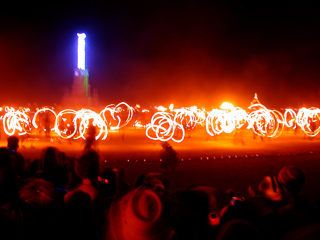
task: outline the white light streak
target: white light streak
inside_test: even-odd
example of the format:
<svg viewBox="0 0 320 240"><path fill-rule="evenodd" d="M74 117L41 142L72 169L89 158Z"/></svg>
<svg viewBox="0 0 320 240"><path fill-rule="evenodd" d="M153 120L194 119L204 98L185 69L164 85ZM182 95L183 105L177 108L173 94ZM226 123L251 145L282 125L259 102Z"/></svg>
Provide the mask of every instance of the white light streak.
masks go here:
<svg viewBox="0 0 320 240"><path fill-rule="evenodd" d="M77 34L78 38L78 69L86 70L85 69L85 42L86 34L84 33L79 33Z"/></svg>

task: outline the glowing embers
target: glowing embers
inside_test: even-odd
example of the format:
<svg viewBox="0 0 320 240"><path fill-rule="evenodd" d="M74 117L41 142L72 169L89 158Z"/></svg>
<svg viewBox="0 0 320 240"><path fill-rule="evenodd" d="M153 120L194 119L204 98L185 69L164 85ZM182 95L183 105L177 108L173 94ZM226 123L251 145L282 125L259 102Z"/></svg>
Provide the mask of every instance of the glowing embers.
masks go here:
<svg viewBox="0 0 320 240"><path fill-rule="evenodd" d="M152 117L151 122L148 126L146 130L146 136L151 139L153 140L157 140L164 141L172 140L176 142L180 142L183 141L185 135L185 131L182 125L183 124L178 123L174 120L174 116L172 113L162 112L156 112Z"/></svg>
<svg viewBox="0 0 320 240"><path fill-rule="evenodd" d="M25 108L18 110L13 109L15 108L10 107L5 107L5 112L6 112L3 117L3 124L4 132L8 135L13 135L17 133L19 135L23 135L29 132L30 128L30 119L28 115L25 113L29 112L29 108Z"/></svg>

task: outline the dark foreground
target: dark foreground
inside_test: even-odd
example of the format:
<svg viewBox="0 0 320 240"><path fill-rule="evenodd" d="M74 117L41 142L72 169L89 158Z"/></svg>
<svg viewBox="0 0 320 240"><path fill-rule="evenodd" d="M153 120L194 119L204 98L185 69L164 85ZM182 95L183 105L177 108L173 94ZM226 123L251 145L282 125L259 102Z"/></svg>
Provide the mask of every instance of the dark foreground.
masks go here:
<svg viewBox="0 0 320 240"><path fill-rule="evenodd" d="M320 167L319 138L310 139L304 136L287 133L276 139L254 139L249 131L244 134L244 144L235 142L233 136L225 135L214 138L205 136L198 131L189 136L181 143L170 142L178 155L178 165L174 171L162 169L160 155L161 146L160 142L148 140L143 134L143 130L137 131L130 130L123 133L111 133L107 140L97 142L94 146L94 151L84 151L84 143L80 141L65 141L55 137L49 138L40 137L21 141L18 151L23 155L29 167L27 172L20 175L14 175L19 168L12 168L19 158L6 148L2 148L3 162L1 178L4 182L0 218L2 236L10 235L9 239L120 239L195 240L244 238L249 239L319 239ZM253 194L265 176L276 176L281 168L288 165L298 167L307 178L298 196L291 192L291 197L283 190L288 181L282 184L282 190L269 183L267 189L271 195L266 192ZM146 175L138 181L142 173L158 172L162 176L152 177ZM120 175L108 168L124 169L124 179L120 180ZM205 193L203 188L188 188L192 186L215 186ZM273 193L280 193L283 198L279 201ZM99 171L99 164L110 172ZM2 139L1 146L6 146L6 139ZM68 158L63 158L61 152L65 153ZM159 234L163 234L167 238L161 238ZM249 187L253 188L249 196ZM21 178L9 176L26 176ZM249 227L246 231L243 227Z"/></svg>
<svg viewBox="0 0 320 240"><path fill-rule="evenodd" d="M268 175L275 175L284 165L293 165L300 168L306 174L306 181L302 191L309 197L310 201L320 200L320 137L311 140L302 134L296 136L292 133L284 133L277 139L253 139L251 131L245 132L244 137L245 146L235 145L231 136L226 135L215 138L203 134L203 130L193 133L191 137L187 135L182 143L169 142L177 152L180 162L175 172L165 171L160 168L159 153L161 146L159 142L148 139L144 134L144 130L140 130L129 130L120 133L116 132L109 134L107 140L98 142L96 148L100 152L105 167L122 168L126 169L126 180L132 184L140 173L152 171L161 172L170 182L170 187L172 191L183 189L191 185L209 185L226 189L231 188L235 190L241 195L246 196L248 187L252 186L255 190L263 178ZM28 140L18 149L26 158L33 159L40 158L42 149L48 146L53 146L64 152L71 157L78 157L82 152L85 143L78 140L70 143L66 141L40 139L38 140ZM5 146L6 142L3 138L0 145Z"/></svg>

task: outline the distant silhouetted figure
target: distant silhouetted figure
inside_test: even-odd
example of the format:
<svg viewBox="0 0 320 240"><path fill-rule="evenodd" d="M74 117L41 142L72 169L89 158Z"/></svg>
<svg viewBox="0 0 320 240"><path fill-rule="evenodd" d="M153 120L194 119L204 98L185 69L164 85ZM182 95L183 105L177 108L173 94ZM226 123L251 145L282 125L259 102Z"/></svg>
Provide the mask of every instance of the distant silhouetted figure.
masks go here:
<svg viewBox="0 0 320 240"><path fill-rule="evenodd" d="M178 163L177 153L176 152L168 142L163 142L162 144L162 148L163 148L160 153L160 158L162 161L160 166L166 170L170 167L172 171L175 171L175 169Z"/></svg>
<svg viewBox="0 0 320 240"><path fill-rule="evenodd" d="M245 146L245 143L243 137L243 131L242 133L241 129L236 128L234 132L233 141L234 144L237 145L242 144L240 145Z"/></svg>
<svg viewBox="0 0 320 240"><path fill-rule="evenodd" d="M44 117L43 122L45 132L45 136L48 138L50 138L51 128L51 121L50 117L48 113L46 113Z"/></svg>
<svg viewBox="0 0 320 240"><path fill-rule="evenodd" d="M89 149L96 145L95 140L97 139L95 139L97 132L96 127L91 124L88 127L86 134L85 147L85 149Z"/></svg>

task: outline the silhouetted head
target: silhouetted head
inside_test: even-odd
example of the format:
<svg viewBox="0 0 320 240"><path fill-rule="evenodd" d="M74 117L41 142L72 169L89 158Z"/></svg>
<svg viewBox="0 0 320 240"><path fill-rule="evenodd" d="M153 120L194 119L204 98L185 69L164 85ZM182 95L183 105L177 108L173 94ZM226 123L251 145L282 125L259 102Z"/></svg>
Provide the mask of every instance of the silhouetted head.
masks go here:
<svg viewBox="0 0 320 240"><path fill-rule="evenodd" d="M16 189L16 176L12 167L11 162L10 152L6 147L2 147L1 149L0 147L0 205L1 205L10 201L14 198Z"/></svg>
<svg viewBox="0 0 320 240"><path fill-rule="evenodd" d="M64 163L64 156L57 148L53 147L46 147L48 148L44 148L41 155L41 164L38 169L44 172L50 172L55 169L59 166L62 166Z"/></svg>
<svg viewBox="0 0 320 240"><path fill-rule="evenodd" d="M298 168L294 166L284 166L279 172L277 178L278 182L284 187L293 195L295 195L299 193L301 189L304 185L305 181L305 176L303 172Z"/></svg>
<svg viewBox="0 0 320 240"><path fill-rule="evenodd" d="M161 143L162 148L167 149L165 148L171 147L169 143L166 141Z"/></svg>
<svg viewBox="0 0 320 240"><path fill-rule="evenodd" d="M161 198L153 191L142 186L133 190L132 190L119 199L112 201L110 209L108 219L110 223L108 231L111 235L107 238L112 240L117 239L129 240L133 239L138 240L165 240L170 239L172 232L172 228L167 218L163 213L165 210Z"/></svg>
<svg viewBox="0 0 320 240"><path fill-rule="evenodd" d="M96 180L98 178L99 170L99 159L100 157L98 153L94 150L90 149L83 154L77 160L76 158L75 167L75 171L78 176L83 179L92 179Z"/></svg>
<svg viewBox="0 0 320 240"><path fill-rule="evenodd" d="M39 239L37 236L41 236L41 238L46 238L50 233L52 240L53 235L59 232L59 227L62 220L61 215L62 206L57 194L54 184L51 183L43 179L37 178L28 178L23 184L18 194L20 210L20 213L23 220L22 229L23 234L26 239ZM38 233L34 236L36 231Z"/></svg>
<svg viewBox="0 0 320 240"><path fill-rule="evenodd" d="M10 151L11 150L16 151L19 145L19 138L15 136L11 136L7 138L7 145Z"/></svg>

